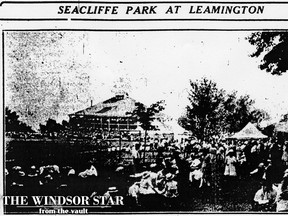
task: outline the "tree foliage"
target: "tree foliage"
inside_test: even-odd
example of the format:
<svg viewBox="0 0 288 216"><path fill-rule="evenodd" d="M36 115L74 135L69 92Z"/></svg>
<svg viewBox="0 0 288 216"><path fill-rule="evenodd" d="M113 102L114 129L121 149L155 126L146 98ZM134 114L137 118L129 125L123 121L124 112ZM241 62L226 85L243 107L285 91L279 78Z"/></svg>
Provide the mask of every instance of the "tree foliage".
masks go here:
<svg viewBox="0 0 288 216"><path fill-rule="evenodd" d="M42 134L48 134L53 136L55 132L58 133L66 129L68 129L69 125L70 124L66 121L64 120L63 119L62 124L56 122L56 120L50 118L46 121L46 125L40 124L40 130Z"/></svg>
<svg viewBox="0 0 288 216"><path fill-rule="evenodd" d="M5 109L5 127L6 125L5 131L8 132L35 132L31 129L32 128L19 120L19 115L14 111L12 112L7 106Z"/></svg>
<svg viewBox="0 0 288 216"><path fill-rule="evenodd" d="M252 120L249 120L253 123L257 123L255 124L259 125L259 123L263 121L268 120L270 119L270 115L264 110L260 109L255 109L253 110L252 110L250 114L250 119Z"/></svg>
<svg viewBox="0 0 288 216"><path fill-rule="evenodd" d="M270 73L274 75L280 75L288 71L288 32L255 32L250 35L247 39L251 45L255 46L256 50L255 52L251 54L251 57L259 57L263 55L260 66L259 66L261 70L265 70Z"/></svg>
<svg viewBox="0 0 288 216"><path fill-rule="evenodd" d="M219 91L215 83L205 78L200 81L194 82L190 81L191 90L190 90L188 98L190 103L186 108L186 115L180 119L179 124L188 131L192 131L194 135L198 138L202 140L206 137L218 134L221 128L222 118L221 114L223 109L224 93L223 89Z"/></svg>
<svg viewBox="0 0 288 216"><path fill-rule="evenodd" d="M138 102L137 104L136 102L136 108L133 112L132 115L136 117L141 126L145 131L144 142L144 146L146 146L147 135L147 131L149 130L153 130L157 129L155 125L152 124L155 118L156 119L157 118L157 114L158 114L165 109L165 104L164 106L165 101L163 100L157 102L152 104L148 107L147 107L142 103ZM145 154L146 148L144 148L144 163L145 161Z"/></svg>
<svg viewBox="0 0 288 216"><path fill-rule="evenodd" d="M240 98L237 98L237 94L238 93L234 92L232 93L227 95L226 100L224 100L224 106L226 129L229 132L233 132L237 131L243 127L245 126L245 125L249 120L249 108L254 102L247 95L243 96L240 96Z"/></svg>
<svg viewBox="0 0 288 216"><path fill-rule="evenodd" d="M152 123L157 117L156 115L165 109L164 101L162 100L152 104L148 107L147 107L142 103L138 102L137 104L136 102L136 108L133 112L132 115L136 117L141 126L145 131L149 130L153 130L157 129Z"/></svg>
<svg viewBox="0 0 288 216"><path fill-rule="evenodd" d="M228 94L222 89L218 88L216 83L205 78L194 82L190 81L191 87L188 98L190 103L186 108L186 114L179 119L179 124L187 130L192 132L198 139L203 140L209 139L212 136L218 136L225 133L232 133L241 130L249 121L257 122L264 118L263 116L267 116L268 114L261 110L253 109L254 101L247 95L237 97L237 92L233 92Z"/></svg>

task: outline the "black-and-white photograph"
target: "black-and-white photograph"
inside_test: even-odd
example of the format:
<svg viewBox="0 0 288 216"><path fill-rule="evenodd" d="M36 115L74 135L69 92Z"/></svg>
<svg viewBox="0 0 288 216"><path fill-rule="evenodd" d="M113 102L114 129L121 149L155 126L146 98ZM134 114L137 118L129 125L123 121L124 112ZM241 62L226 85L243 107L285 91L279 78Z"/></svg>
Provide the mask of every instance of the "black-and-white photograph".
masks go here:
<svg viewBox="0 0 288 216"><path fill-rule="evenodd" d="M132 31L26 31L5 31L3 35L5 120L4 176L5 213L70 214L102 213L173 212L282 212L288 210L288 102L287 98L288 86L288 33L284 31L169 31L165 32L153 31L146 32ZM15 202L21 204L25 198L26 205L15 206Z"/></svg>

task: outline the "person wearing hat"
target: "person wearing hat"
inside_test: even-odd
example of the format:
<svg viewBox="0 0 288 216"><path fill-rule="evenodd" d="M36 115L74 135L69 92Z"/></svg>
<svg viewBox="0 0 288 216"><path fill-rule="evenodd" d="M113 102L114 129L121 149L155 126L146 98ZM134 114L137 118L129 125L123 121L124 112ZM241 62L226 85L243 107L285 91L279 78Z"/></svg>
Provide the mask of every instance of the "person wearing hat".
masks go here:
<svg viewBox="0 0 288 216"><path fill-rule="evenodd" d="M163 163L164 166L162 170L164 176L168 173L172 173L176 175L179 172L178 167L176 163L176 160L169 157L165 158L165 159Z"/></svg>
<svg viewBox="0 0 288 216"><path fill-rule="evenodd" d="M133 161L133 170L134 174L138 172L139 172L140 164L140 158L141 160L139 151L140 149L140 144L136 143L138 144L135 144L132 148L131 153Z"/></svg>
<svg viewBox="0 0 288 216"><path fill-rule="evenodd" d="M236 170L236 166L235 166L237 162L235 155L235 152L231 149L229 150L228 150L225 160L225 167L224 176L228 176L235 177L237 176Z"/></svg>
<svg viewBox="0 0 288 216"><path fill-rule="evenodd" d="M165 169L163 169L157 172L156 183L156 187L160 190L162 190L164 188L165 184L165 176L167 173Z"/></svg>
<svg viewBox="0 0 288 216"><path fill-rule="evenodd" d="M155 187L157 175L154 175L154 173L149 171L144 171L144 172L133 175L130 176L133 177L137 177L135 178L141 177L141 180L136 182L131 186L129 187L128 192L128 196L132 197L134 199L135 203L138 206L143 205L145 206L148 202L149 204L149 198L152 198L150 197L158 192L155 189ZM153 183L154 181L154 185Z"/></svg>
<svg viewBox="0 0 288 216"><path fill-rule="evenodd" d="M216 163L217 171L219 172L219 176L222 176L224 172L225 168L225 150L223 146L220 146L217 151L216 154Z"/></svg>
<svg viewBox="0 0 288 216"><path fill-rule="evenodd" d="M239 163L238 170L239 178L243 179L247 177L249 174L249 172L247 164L247 160L244 152L242 151L239 152L239 157L238 161Z"/></svg>
<svg viewBox="0 0 288 216"><path fill-rule="evenodd" d="M25 178L25 173L22 168L23 167L18 166L14 166L13 168L12 166L11 175L12 182L11 186L16 187L22 187L24 186Z"/></svg>
<svg viewBox="0 0 288 216"><path fill-rule="evenodd" d="M275 211L276 204L277 188L273 185L270 183L266 181L263 181L262 184L261 188L255 193L254 200L255 203L254 208L255 211Z"/></svg>
<svg viewBox="0 0 288 216"><path fill-rule="evenodd" d="M25 172L21 169L23 168L19 166L15 166L13 167L12 168L12 173L17 176L20 177L21 177L25 176Z"/></svg>
<svg viewBox="0 0 288 216"><path fill-rule="evenodd" d="M263 179L265 172L265 167L264 163L259 163L258 167L252 171L251 170L250 175L254 177L255 179L259 181ZM266 177L265 178L266 180Z"/></svg>
<svg viewBox="0 0 288 216"><path fill-rule="evenodd" d="M30 177L37 177L39 174L39 172L33 164L30 168L30 171L27 176Z"/></svg>
<svg viewBox="0 0 288 216"><path fill-rule="evenodd" d="M117 196L115 195L119 192L118 191L117 187L113 186L111 188L110 186L106 192L105 192L103 196L107 199L111 197L112 196Z"/></svg>
<svg viewBox="0 0 288 216"><path fill-rule="evenodd" d="M178 195L178 188L177 186L178 184L174 179L175 176L171 173L167 173L169 174L166 174L165 179L166 181L163 195L168 198L171 198L178 197L179 193Z"/></svg>
<svg viewBox="0 0 288 216"><path fill-rule="evenodd" d="M156 188L155 187L155 191L159 194L163 195L164 199L164 203L163 203L166 208L174 208L177 206L178 202L176 199L177 199L179 195L178 190L178 182L174 180L175 175L174 175L171 173L167 173L165 176L165 185L163 189L164 190L160 190Z"/></svg>
<svg viewBox="0 0 288 216"><path fill-rule="evenodd" d="M234 152L233 149L229 149L225 158L225 163L224 161L225 167L224 174L225 188L223 189L227 190L225 191L230 193L231 191L234 187L235 181L237 176L236 167L237 160Z"/></svg>
<svg viewBox="0 0 288 216"><path fill-rule="evenodd" d="M190 167L192 171L190 172L189 176L189 180L193 189L200 188L203 186L203 181L204 181L203 177L203 173L201 169L201 161L198 159L194 159Z"/></svg>
<svg viewBox="0 0 288 216"><path fill-rule="evenodd" d="M135 182L134 184L129 187L128 192L128 197L131 197L133 201L131 202L135 202L136 206L140 206L141 204L139 200L139 194L140 182Z"/></svg>
<svg viewBox="0 0 288 216"><path fill-rule="evenodd" d="M283 148L283 151L281 159L285 168L288 168L288 141L285 141L285 142L282 148Z"/></svg>
<svg viewBox="0 0 288 216"><path fill-rule="evenodd" d="M137 173L133 175L130 175L130 177L135 178L139 178L137 179L141 178L140 182L141 181L144 179L145 179L149 178L154 186L154 181L155 183L157 178L157 174L158 173L154 172L157 168L158 167L154 165L156 164L151 164L150 167L151 171L145 171L141 173Z"/></svg>
<svg viewBox="0 0 288 216"><path fill-rule="evenodd" d="M206 148L203 152L203 160L201 169L203 173L203 179L204 179L207 186L211 186L210 185L212 181L212 161L214 161L214 158L212 152L214 152L214 148L211 147L211 144L206 144ZM216 153L216 148L215 151Z"/></svg>
<svg viewBox="0 0 288 216"><path fill-rule="evenodd" d="M14 166L13 168L12 166L11 174L12 186L18 186L20 185L22 187L24 185L25 179L26 174L25 173L22 168L23 167L18 166Z"/></svg>
<svg viewBox="0 0 288 216"><path fill-rule="evenodd" d="M273 169L272 162L270 159L267 159L265 169L264 174L262 178L263 179L272 184L273 183L275 178Z"/></svg>
<svg viewBox="0 0 288 216"><path fill-rule="evenodd" d="M278 187L278 191L276 199L276 212L288 212L288 169L286 169L284 173L283 179L281 183Z"/></svg>
<svg viewBox="0 0 288 216"><path fill-rule="evenodd" d="M146 171L148 172L144 172L144 175L143 173L142 178L139 183L139 193L144 195L151 194L155 194L155 192L154 187L152 183L152 178L150 178L150 172Z"/></svg>
<svg viewBox="0 0 288 216"><path fill-rule="evenodd" d="M201 164L201 161L200 160L196 158L196 159L193 160L190 167L193 168L199 168Z"/></svg>

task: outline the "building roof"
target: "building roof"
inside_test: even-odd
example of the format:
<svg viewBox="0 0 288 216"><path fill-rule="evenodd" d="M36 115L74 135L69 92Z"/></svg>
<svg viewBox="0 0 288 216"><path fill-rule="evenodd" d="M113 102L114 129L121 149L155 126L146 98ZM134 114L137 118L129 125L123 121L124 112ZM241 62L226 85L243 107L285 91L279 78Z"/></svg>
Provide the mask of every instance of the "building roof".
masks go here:
<svg viewBox="0 0 288 216"><path fill-rule="evenodd" d="M126 94L127 95L117 95L109 99L102 102L98 103L97 104L71 114L69 116L73 115L77 115L82 116L88 115L100 117L131 117L132 112L135 110L136 106L135 104L136 102L135 100L131 98Z"/></svg>

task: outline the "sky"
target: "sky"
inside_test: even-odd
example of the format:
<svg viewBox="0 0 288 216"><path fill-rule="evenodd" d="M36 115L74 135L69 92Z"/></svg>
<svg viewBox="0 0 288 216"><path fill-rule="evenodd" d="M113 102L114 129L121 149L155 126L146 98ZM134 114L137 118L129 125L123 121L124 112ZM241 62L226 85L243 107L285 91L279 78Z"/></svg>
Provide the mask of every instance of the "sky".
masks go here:
<svg viewBox="0 0 288 216"><path fill-rule="evenodd" d="M16 32L8 32L5 36L5 64L6 85L5 89L6 99L5 104L20 114L21 119L34 127L51 117L58 120L67 119L69 114L88 107L92 100L94 104L112 97L118 89L127 91L131 97L148 105L162 99L166 101L165 113L175 119L181 116L188 102L189 80L193 81L206 77L216 82L218 87L230 92L234 90L240 95L248 94L255 102L255 107L263 109L269 113L273 120L278 121L282 114L288 113L288 84L288 75L274 76L259 69L260 59L248 56L256 49L245 39L251 32L204 32L198 31L156 32L85 32L62 32L59 37L59 32L27 32L24 36ZM19 76L25 71L25 77Z"/></svg>

